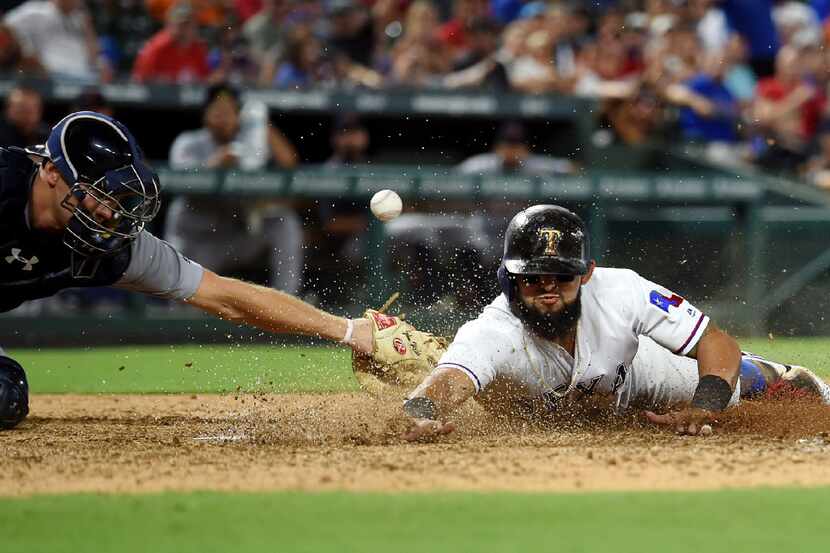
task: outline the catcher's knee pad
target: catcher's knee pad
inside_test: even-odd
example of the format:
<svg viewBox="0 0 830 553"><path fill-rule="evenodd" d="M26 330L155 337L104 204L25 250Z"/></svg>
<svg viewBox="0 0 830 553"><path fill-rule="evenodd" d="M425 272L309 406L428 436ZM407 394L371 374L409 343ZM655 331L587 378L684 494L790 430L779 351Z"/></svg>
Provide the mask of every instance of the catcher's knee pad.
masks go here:
<svg viewBox="0 0 830 553"><path fill-rule="evenodd" d="M24 420L29 411L28 404L28 382L22 366L11 358L0 356L0 429L11 429Z"/></svg>

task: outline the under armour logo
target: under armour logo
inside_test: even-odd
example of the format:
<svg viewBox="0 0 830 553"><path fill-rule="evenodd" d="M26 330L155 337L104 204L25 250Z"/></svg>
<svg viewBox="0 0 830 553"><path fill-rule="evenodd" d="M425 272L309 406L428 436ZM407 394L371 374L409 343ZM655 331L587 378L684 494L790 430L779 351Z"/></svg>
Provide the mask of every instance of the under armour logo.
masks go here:
<svg viewBox="0 0 830 553"><path fill-rule="evenodd" d="M33 265L38 263L40 261L35 255L28 259L24 258L20 254L22 250L18 248L12 248L10 256L5 257L5 261L9 264L11 264L16 261L18 261L24 264L23 271L33 271Z"/></svg>

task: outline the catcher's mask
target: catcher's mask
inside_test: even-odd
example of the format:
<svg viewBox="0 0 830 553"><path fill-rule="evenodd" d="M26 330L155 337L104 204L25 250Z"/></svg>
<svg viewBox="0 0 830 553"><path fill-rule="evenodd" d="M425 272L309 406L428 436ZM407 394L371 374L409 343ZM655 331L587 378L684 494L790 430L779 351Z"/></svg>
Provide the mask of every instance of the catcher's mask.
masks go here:
<svg viewBox="0 0 830 553"><path fill-rule="evenodd" d="M120 122L97 112L82 111L68 115L52 128L46 144L27 149L28 153L47 159L55 165L71 189L61 205L73 214L64 232L64 243L75 252L86 257L95 257L112 254L128 246L157 214L160 206L160 188L157 176L144 160L144 156L130 132ZM108 209L111 217L103 221L94 214L102 205ZM84 207L87 197L93 200L94 208Z"/></svg>
<svg viewBox="0 0 830 553"><path fill-rule="evenodd" d="M589 248L589 238L584 222L574 213L560 206L552 205L535 205L520 212L511 220L505 234L503 258L497 274L499 283L503 292L511 303L515 300L517 284L516 279L517 275L583 275L587 273L590 265Z"/></svg>

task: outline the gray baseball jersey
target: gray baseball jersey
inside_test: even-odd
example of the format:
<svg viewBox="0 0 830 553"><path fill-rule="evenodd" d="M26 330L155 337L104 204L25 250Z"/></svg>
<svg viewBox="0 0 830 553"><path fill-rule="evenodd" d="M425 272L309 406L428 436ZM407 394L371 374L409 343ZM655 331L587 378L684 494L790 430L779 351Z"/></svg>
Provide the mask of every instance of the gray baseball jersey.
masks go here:
<svg viewBox="0 0 830 553"><path fill-rule="evenodd" d="M117 288L143 293L164 299L185 300L193 296L199 287L204 271L202 266L184 256L166 242L144 230L132 244L131 260L124 274L113 286Z"/></svg>

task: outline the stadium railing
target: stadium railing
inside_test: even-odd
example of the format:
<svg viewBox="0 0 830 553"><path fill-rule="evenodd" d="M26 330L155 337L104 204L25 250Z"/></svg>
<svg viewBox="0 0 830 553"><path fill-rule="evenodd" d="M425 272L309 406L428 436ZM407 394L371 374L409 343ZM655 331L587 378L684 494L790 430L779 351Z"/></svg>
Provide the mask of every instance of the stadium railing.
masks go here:
<svg viewBox="0 0 830 553"><path fill-rule="evenodd" d="M562 203L585 215L593 234L592 252L600 263L624 265L649 273L660 272L661 267L683 266L686 259L705 258L708 247L726 267L731 284L717 296L708 288L699 304L744 333L759 334L767 330L767 319L779 306L830 268L830 250L805 248L800 252L797 243L784 241L783 250L771 251L770 243L802 232L811 237L826 236L830 229L830 209L785 195L767 179L711 173L594 173L541 177L501 176L465 176L443 167L367 167L356 169L305 168L293 172L175 171L162 166L158 171L166 194L297 198L301 199L350 198L367 200L377 189L392 188L407 201L436 200L435 205L448 200L460 200L472 208L488 201L514 201L518 205L534 202ZM111 332L138 338L152 326L153 333L194 337L217 331L216 322L154 314L146 320L142 301L137 299L135 311L98 318L86 316L75 328L87 327L86 332ZM51 330L67 328L66 317L40 317L29 322L26 317L7 315L0 317L0 334L7 343L29 343ZM396 275L368 280L374 283L358 301L377 306L400 283ZM373 220L366 237L368 252L385 252L383 224ZM717 275L679 276L667 284L694 291L696 283L717 280ZM366 270L377 276L387 270L379 255L368 261ZM791 270L778 270L786 262Z"/></svg>
<svg viewBox="0 0 830 553"><path fill-rule="evenodd" d="M570 96L552 95L529 95L501 92L486 92L463 90L393 88L378 90L346 88L318 88L303 90L253 89L248 87L243 91L244 98L263 101L268 107L285 112L331 112L344 111L368 114L402 115L407 114L442 114L466 117L480 116L565 118L572 119L583 118L594 110L595 100ZM112 104L138 107L149 106L164 108L197 108L203 105L207 88L200 85L139 84L129 81L100 85L101 94ZM88 85L80 83L26 77L26 84L40 92L46 101L72 102L78 98ZM4 96L21 80L10 76L0 77L0 96Z"/></svg>

